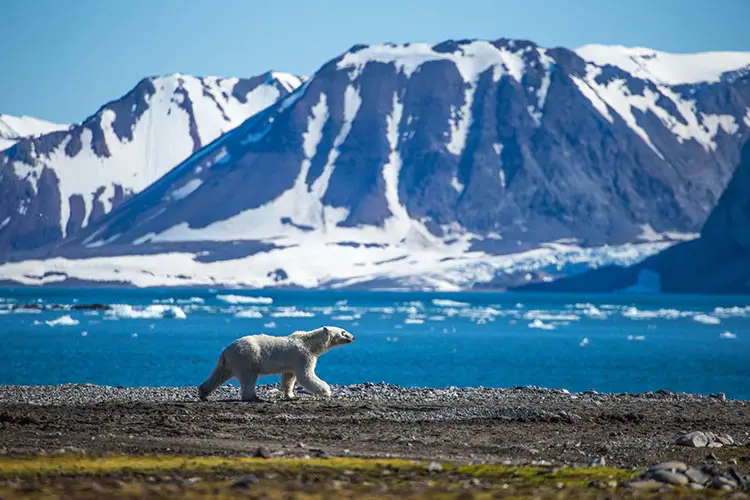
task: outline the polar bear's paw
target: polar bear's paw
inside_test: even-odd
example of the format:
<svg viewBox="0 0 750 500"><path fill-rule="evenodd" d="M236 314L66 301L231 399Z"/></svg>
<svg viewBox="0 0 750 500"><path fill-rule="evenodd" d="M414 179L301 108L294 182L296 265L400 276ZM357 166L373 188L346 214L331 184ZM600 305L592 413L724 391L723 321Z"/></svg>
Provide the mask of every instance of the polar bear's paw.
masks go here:
<svg viewBox="0 0 750 500"><path fill-rule="evenodd" d="M198 390L198 396L201 401L207 401L208 399L208 393L201 387L199 387Z"/></svg>

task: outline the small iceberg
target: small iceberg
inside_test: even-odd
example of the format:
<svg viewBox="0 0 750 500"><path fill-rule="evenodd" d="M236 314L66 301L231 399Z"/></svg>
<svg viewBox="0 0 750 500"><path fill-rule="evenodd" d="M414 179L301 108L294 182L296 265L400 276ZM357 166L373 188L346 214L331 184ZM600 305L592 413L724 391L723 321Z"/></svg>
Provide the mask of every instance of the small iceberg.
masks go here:
<svg viewBox="0 0 750 500"><path fill-rule="evenodd" d="M252 309L245 310L241 310L234 314L235 318L254 319L259 319L263 317L262 313L256 310Z"/></svg>
<svg viewBox="0 0 750 500"><path fill-rule="evenodd" d="M52 327L57 326L71 326L78 325L80 321L73 319L70 315L66 315L61 317L54 320L44 321L47 325Z"/></svg>
<svg viewBox="0 0 750 500"><path fill-rule="evenodd" d="M471 304L465 302L461 302L448 299L433 299L432 304L439 307L467 307Z"/></svg>
<svg viewBox="0 0 750 500"><path fill-rule="evenodd" d="M706 324L716 325L721 323L720 319L706 314L696 314L693 318L694 321Z"/></svg>
<svg viewBox="0 0 750 500"><path fill-rule="evenodd" d="M528 326L530 328L540 329L547 330L553 330L556 328L555 325L551 324L544 323L542 320L537 318L532 321Z"/></svg>
<svg viewBox="0 0 750 500"><path fill-rule="evenodd" d="M296 307L292 306L290 307L284 307L271 314L272 317L281 318L310 318L315 317L315 314L311 312L296 309Z"/></svg>
<svg viewBox="0 0 750 500"><path fill-rule="evenodd" d="M217 295L216 299L226 302L230 304L263 304L267 305L273 303L273 299L268 297L256 297L237 295Z"/></svg>
<svg viewBox="0 0 750 500"><path fill-rule="evenodd" d="M729 332L724 332L720 334L720 338L727 339L736 339L737 337L737 335L733 333Z"/></svg>

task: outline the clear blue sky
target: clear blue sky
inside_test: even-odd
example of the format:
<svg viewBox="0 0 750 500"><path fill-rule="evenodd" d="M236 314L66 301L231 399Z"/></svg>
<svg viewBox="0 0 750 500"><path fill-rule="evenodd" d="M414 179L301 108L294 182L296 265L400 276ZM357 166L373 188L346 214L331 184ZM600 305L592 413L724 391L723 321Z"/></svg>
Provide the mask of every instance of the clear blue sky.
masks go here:
<svg viewBox="0 0 750 500"><path fill-rule="evenodd" d="M573 48L588 43L623 44L676 52L716 50L750 50L750 0L226 0L0 0L0 49L5 63L0 75L0 113L34 116L62 123L79 122L103 104L124 94L145 76L179 72L198 75L251 76L271 69L309 75L325 62L357 43L428 41L465 38L494 39L502 37L530 39L544 46L564 46Z"/></svg>

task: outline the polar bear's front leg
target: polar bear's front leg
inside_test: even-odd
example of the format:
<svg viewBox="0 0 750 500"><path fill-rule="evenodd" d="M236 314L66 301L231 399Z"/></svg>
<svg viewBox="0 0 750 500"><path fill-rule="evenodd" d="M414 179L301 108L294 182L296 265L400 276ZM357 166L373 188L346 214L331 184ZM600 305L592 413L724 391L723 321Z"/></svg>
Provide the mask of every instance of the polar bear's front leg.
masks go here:
<svg viewBox="0 0 750 500"><path fill-rule="evenodd" d="M331 397L331 390L328 384L317 376L314 371L314 364L309 364L302 370L296 374L299 383L306 389L316 395L320 396Z"/></svg>
<svg viewBox="0 0 750 500"><path fill-rule="evenodd" d="M287 399L295 399L294 390L294 386L296 379L296 375L293 373L283 373L281 378L281 382L282 390L284 394Z"/></svg>

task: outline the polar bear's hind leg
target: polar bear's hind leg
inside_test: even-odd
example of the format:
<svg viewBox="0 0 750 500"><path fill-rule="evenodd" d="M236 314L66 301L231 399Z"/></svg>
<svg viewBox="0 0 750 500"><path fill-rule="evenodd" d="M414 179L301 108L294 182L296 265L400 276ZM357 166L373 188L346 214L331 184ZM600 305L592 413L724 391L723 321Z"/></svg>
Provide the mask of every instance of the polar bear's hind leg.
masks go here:
<svg viewBox="0 0 750 500"><path fill-rule="evenodd" d="M227 368L224 357L222 352L216 365L207 380L202 383L199 387L199 398L204 401L206 400L209 394L229 380L232 376L231 371Z"/></svg>
<svg viewBox="0 0 750 500"><path fill-rule="evenodd" d="M296 375L293 373L283 373L281 379L281 383L282 391L287 399L291 399L295 398L294 391L294 387L296 379Z"/></svg>
<svg viewBox="0 0 750 500"><path fill-rule="evenodd" d="M259 374L251 369L245 367L237 376L241 386L241 397L242 401L260 401L260 399L257 395L255 389Z"/></svg>

